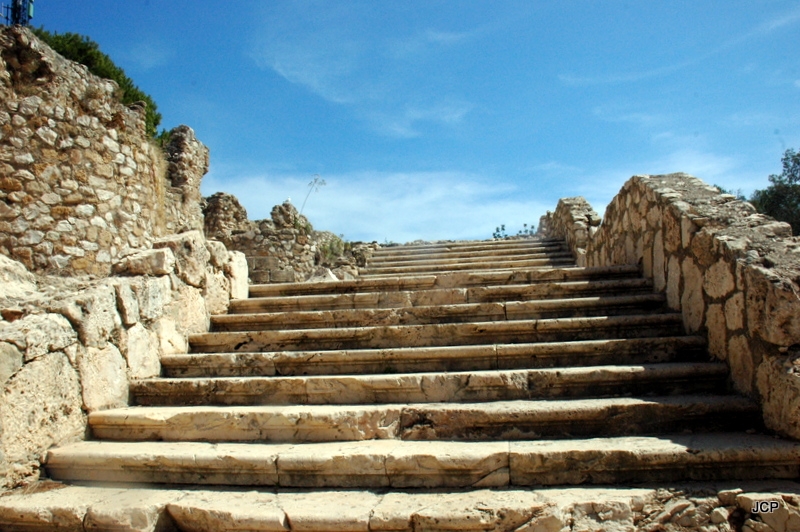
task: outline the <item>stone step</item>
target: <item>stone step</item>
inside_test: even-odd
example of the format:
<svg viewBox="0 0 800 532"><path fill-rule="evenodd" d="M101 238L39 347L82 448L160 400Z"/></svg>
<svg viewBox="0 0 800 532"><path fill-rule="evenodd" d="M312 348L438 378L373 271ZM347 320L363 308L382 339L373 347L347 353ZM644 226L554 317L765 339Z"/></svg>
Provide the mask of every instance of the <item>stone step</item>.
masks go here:
<svg viewBox="0 0 800 532"><path fill-rule="evenodd" d="M417 256L413 258L403 257L402 259L384 258L380 260L370 260L367 265L367 270L402 267L419 266L433 267L445 269L449 266L467 266L472 265L479 269L487 265L494 266L512 261L527 261L543 259L567 259L574 263L574 256L570 251L558 250L550 250L544 251L534 250L526 253L510 255L503 254L501 255L495 254L484 256L451 257L447 256L439 257Z"/></svg>
<svg viewBox="0 0 800 532"><path fill-rule="evenodd" d="M449 305L503 301L525 301L545 299L561 299L571 297L586 297L624 294L652 293L652 280L638 278L622 278L607 280L596 280L547 281L533 284L516 284L489 286L476 286L465 288L442 288L381 292L359 292L282 296L254 297L244 300L236 300L231 303L231 314L248 314L266 312L295 311L310 311L367 308L397 308L415 306Z"/></svg>
<svg viewBox="0 0 800 532"><path fill-rule="evenodd" d="M149 406L184 405L281 405L304 404L370 404L416 402L479 402L568 397L592 397L653 394L711 393L725 391L729 372L725 364L714 362L680 362L630 366L614 365L565 368L417 373L382 375L293 376L281 377L156 378L142 379L131 383L130 392L136 404Z"/></svg>
<svg viewBox="0 0 800 532"><path fill-rule="evenodd" d="M498 321L608 315L640 314L664 309L666 299L663 294L650 293L633 295L509 302L482 303L374 309L355 309L281 312L250 314L232 314L211 316L211 331L239 331L326 328L384 325L409 325L439 323L460 323L474 321Z"/></svg>
<svg viewBox="0 0 800 532"><path fill-rule="evenodd" d="M525 400L482 403L426 404L271 406L134 407L92 412L88 418L94 439L133 441L287 442L355 441L373 439L434 440L521 440L641 434L662 432L740 430L761 428L759 407L752 401L743 397L722 395L683 395L679 396L552 400Z"/></svg>
<svg viewBox="0 0 800 532"><path fill-rule="evenodd" d="M410 244L381 247L373 251L373 255L400 255L409 253L430 252L439 250L454 251L474 251L491 250L495 251L543 246L565 245L565 241L561 239L546 239L531 238L527 239L501 240L469 241L448 241L419 244Z"/></svg>
<svg viewBox="0 0 800 532"><path fill-rule="evenodd" d="M198 353L162 355L161 362L164 377L174 377L330 375L460 371L531 368L566 366L572 367L605 364L646 364L650 363L705 360L706 341L702 336L676 336L672 337L610 339L582 341L520 344L502 344L349 350L236 353Z"/></svg>
<svg viewBox="0 0 800 532"><path fill-rule="evenodd" d="M212 532L367 532L496 532L500 531L541 532L566 530L599 531L645 530L679 526L675 521L688 519L686 530L720 530L715 520L726 522L728 514L750 516L747 525L770 526L769 531L793 532L800 518L795 502L800 498L800 485L790 481L751 481L693 482L638 486L565 486L530 489L508 488L460 490L418 490L408 491L275 489L259 491L226 487L188 486L183 489L158 489L131 486L121 487L68 486L47 481L34 493L16 493L0 498L0 528L7 532L36 532L101 530L106 531L145 532L172 530ZM779 501L779 510L770 514L752 514L754 501Z"/></svg>
<svg viewBox="0 0 800 532"><path fill-rule="evenodd" d="M553 267L571 265L576 264L571 255L560 257L559 256L519 260L507 259L490 262L471 264L459 263L436 265L420 265L376 267L369 266L365 268L359 268L359 276L370 276L392 274L403 274L428 273L484 269L493 270L539 267Z"/></svg>
<svg viewBox="0 0 800 532"><path fill-rule="evenodd" d="M530 284L551 281L587 280L591 279L606 280L622 278L639 277L638 267L630 265L586 268L581 267L465 272L454 272L434 275L394 276L363 278L345 281L277 283L250 286L250 297L291 296L299 295L368 292L406 291L442 288L520 284ZM238 302L234 301L231 306L235 307Z"/></svg>
<svg viewBox="0 0 800 532"><path fill-rule="evenodd" d="M119 482L286 487L387 488L487 488L494 487L692 480L796 479L800 474L800 444L761 435L725 432L650 436L630 436L561 440L471 442L383 440L294 444L268 443L132 442L87 441L50 449L44 466L50 478L63 481Z"/></svg>
<svg viewBox="0 0 800 532"><path fill-rule="evenodd" d="M567 341L630 337L674 336L683 333L683 322L680 313L586 317L512 321L378 326L270 331L241 331L194 334L188 337L192 352L246 352L316 350L335 350L363 348L419 347L453 345L472 345L492 343L521 343Z"/></svg>
<svg viewBox="0 0 800 532"><path fill-rule="evenodd" d="M490 249L477 250L441 249L433 249L421 250L399 254L395 253L381 253L379 249L375 251L369 260L370 264L378 265L387 262L399 262L436 259L457 259L462 258L467 259L483 257L493 257L502 256L506 257L523 255L534 253L562 252L569 250L564 243L553 243L521 248L510 248L502 250Z"/></svg>

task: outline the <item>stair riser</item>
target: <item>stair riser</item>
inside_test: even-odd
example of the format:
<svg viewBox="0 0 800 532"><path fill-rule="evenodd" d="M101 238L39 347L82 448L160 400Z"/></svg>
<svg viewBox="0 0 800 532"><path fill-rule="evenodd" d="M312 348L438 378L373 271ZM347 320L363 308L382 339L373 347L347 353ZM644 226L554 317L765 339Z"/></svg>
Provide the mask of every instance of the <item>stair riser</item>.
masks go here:
<svg viewBox="0 0 800 532"><path fill-rule="evenodd" d="M369 261L366 270L379 269L414 267L444 267L453 265L474 266L481 266L486 265L490 267L503 263L539 260L564 260L574 263L574 258L571 252L565 251L554 251L540 252L535 251L513 255L501 255L454 257L449 256L439 257L421 256L412 258L373 260Z"/></svg>
<svg viewBox="0 0 800 532"><path fill-rule="evenodd" d="M398 254L374 252L369 261L369 265L382 265L388 262L412 262L422 260L433 260L448 259L471 260L486 259L509 258L534 254L564 253L569 251L564 245L551 245L526 248L511 248L503 250L446 251L434 250L425 252Z"/></svg>
<svg viewBox="0 0 800 532"><path fill-rule="evenodd" d="M434 244L389 246L378 249L373 252L373 256L385 256L426 253L431 252L458 252L489 251L495 253L501 253L505 251L516 249L528 249L540 247L564 246L564 240L526 240L506 241L462 242L455 242Z"/></svg>
<svg viewBox="0 0 800 532"><path fill-rule="evenodd" d="M582 282L572 282L468 288L453 288L410 291L335 294L331 295L289 296L268 297L234 301L231 305L230 314L296 311L312 311L348 309L402 308L425 306L472 304L491 302L526 301L553 299L618 296L621 292L630 295L651 293L652 285L649 281L640 279L629 280Z"/></svg>
<svg viewBox="0 0 800 532"><path fill-rule="evenodd" d="M418 326L400 326L392 328L332 329L288 331L264 331L220 333L191 337L190 344L193 352L249 352L389 348L399 346L418 347L454 345L478 345L488 343L501 344L568 341L673 336L682 333L682 324L674 322L670 323L590 324L536 331L527 321L514 322L487 322L479 324L449 324ZM500 328L493 325L511 326ZM594 318L577 318L588 320Z"/></svg>
<svg viewBox="0 0 800 532"><path fill-rule="evenodd" d="M89 417L93 437L100 439L126 441L272 442L283 443L358 441L373 439L436 440L526 440L628 435L664 432L739 430L761 428L759 410L753 405L743 405L734 398L729 406L718 403L709 408L701 403L671 404L637 404L567 410L557 413L528 410L512 405L506 412L464 407L431 408L419 405L406 407L394 405L379 408L367 406L360 410L351 408L329 413L289 408L282 411L207 411L152 418L145 416L137 418L134 412L125 418L96 415Z"/></svg>
<svg viewBox="0 0 800 532"><path fill-rule="evenodd" d="M647 366L635 371L622 371L600 367L571 371L552 369L473 373L379 375L362 377L346 376L328 378L308 377L286 377L231 379L143 380L131 384L131 393L138 405L251 405L350 404L476 402L575 397L601 397L605 396L721 392L726 390L727 376L721 367L695 365L687 367L649 370Z"/></svg>
<svg viewBox="0 0 800 532"><path fill-rule="evenodd" d="M330 294L361 292L403 291L444 288L497 285L513 285L549 282L587 280L593 279L604 280L639 278L639 273L637 267L625 266L611 266L598 268L580 268L574 267L551 269L529 269L504 271L456 272L441 274L437 276L431 275L380 277L347 281L335 281L306 283L280 283L261 285L251 285L250 290L250 297L266 297L304 295L325 293Z"/></svg>
<svg viewBox="0 0 800 532"><path fill-rule="evenodd" d="M544 258L540 259L499 261L488 263L465 264L461 263L449 264L438 266L405 266L383 267L368 267L359 269L359 275L366 276L396 274L432 273L439 272L473 270L495 270L513 268L558 267L575 264L574 259L570 258Z"/></svg>
<svg viewBox="0 0 800 532"><path fill-rule="evenodd" d="M201 353L162 357L162 370L165 377L174 377L332 375L459 371L558 367L576 367L605 364L647 364L663 362L696 361L705 359L705 344L698 338L670 338L617 340L577 343L499 345L406 349L256 353Z"/></svg>

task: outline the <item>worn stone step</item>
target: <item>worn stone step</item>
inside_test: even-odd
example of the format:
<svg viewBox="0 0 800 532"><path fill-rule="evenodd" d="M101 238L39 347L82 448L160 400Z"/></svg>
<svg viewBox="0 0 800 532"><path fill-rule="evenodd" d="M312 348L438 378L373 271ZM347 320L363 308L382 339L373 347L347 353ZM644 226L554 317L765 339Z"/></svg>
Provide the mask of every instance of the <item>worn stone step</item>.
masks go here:
<svg viewBox="0 0 800 532"><path fill-rule="evenodd" d="M594 397L626 395L720 392L726 389L728 372L725 364L714 362L683 362L627 366L594 366L571 368L553 368L435 373L414 373L383 375L348 375L326 376L182 378L160 378L142 379L131 383L131 394L138 405L214 405L367 404L409 402L476 402L563 397Z"/></svg>
<svg viewBox="0 0 800 532"><path fill-rule="evenodd" d="M276 283L250 286L250 297L288 296L299 295L368 292L404 291L445 288L517 284L530 284L551 281L558 281L600 279L606 280L639 276L638 266L629 265L585 268L581 267L465 272L453 272L434 275L388 276L365 278L343 281ZM232 305L232 311L236 311L236 305L240 302L234 301Z"/></svg>
<svg viewBox="0 0 800 532"><path fill-rule="evenodd" d="M761 429L759 405L744 397L725 395L681 395L643 398L639 397L556 400L525 400L478 403L355 405L271 406L134 407L93 412L88 416L93 438L107 440L142 441L294 442L353 441L371 439L447 440L520 440L658 433L663 432Z"/></svg>
<svg viewBox="0 0 800 532"><path fill-rule="evenodd" d="M518 260L508 259L482 263L459 263L435 265L421 265L374 267L359 268L359 275L364 276L395 274L406 274L471 270L494 270L518 268L547 267L552 267L570 265L575 263L574 258L570 256L559 256Z"/></svg>
<svg viewBox="0 0 800 532"><path fill-rule="evenodd" d="M621 294L652 293L652 280L639 278L623 278L608 280L547 281L533 284L516 284L459 288L437 288L418 290L378 292L358 292L304 295L257 297L231 302L231 314L247 314L267 312L369 308L397 308L415 306L449 305L503 301L526 301L544 299L561 299L571 297L586 297Z"/></svg>
<svg viewBox="0 0 800 532"><path fill-rule="evenodd" d="M381 440L297 444L176 442L81 442L49 450L45 465L48 476L57 480L109 482L297 487L384 488L487 488L491 487L691 480L796 479L800 474L800 444L767 436L738 433L667 434L656 436L631 436L562 440L473 442Z"/></svg>
<svg viewBox="0 0 800 532"><path fill-rule="evenodd" d="M672 337L608 339L583 341L511 344L502 344L318 351L290 351L243 353L197 353L162 355L161 363L164 376L169 377L330 375L460 371L530 368L565 366L572 367L605 364L646 364L650 363L706 360L706 340L700 336L676 336Z"/></svg>
<svg viewBox="0 0 800 532"><path fill-rule="evenodd" d="M370 260L365 269L368 270L417 266L422 267L432 267L446 269L452 265L465 267L471 265L481 268L485 265L493 266L511 261L526 261L544 259L568 259L574 263L574 256L570 251L560 250L550 250L544 251L532 250L526 253L507 255L500 255L496 254L484 256L440 257L417 256L413 258L405 257L401 259L387 258L380 260Z"/></svg>
<svg viewBox="0 0 800 532"><path fill-rule="evenodd" d="M188 337L192 352L250 352L304 350L333 350L365 348L418 347L453 345L472 345L492 343L526 343L552 341L566 341L629 337L675 336L683 333L683 323L680 313L586 317L512 321L376 326L270 331L241 331L194 334Z"/></svg>
<svg viewBox="0 0 800 532"><path fill-rule="evenodd" d="M230 314L211 317L212 331L235 331L328 328L382 325L408 325L438 323L458 323L474 321L506 321L510 320L609 315L639 314L663 309L666 299L663 294L643 294L515 302L504 302L375 309L357 309L281 312L250 314Z"/></svg>
<svg viewBox="0 0 800 532"><path fill-rule="evenodd" d="M373 255L400 255L410 253L429 252L438 250L467 251L478 251L487 250L498 251L512 249L557 245L565 245L565 241L561 239L545 239L532 238L528 239L500 240L468 241L453 241L435 242L420 244L409 244L381 247L373 251Z"/></svg>
<svg viewBox="0 0 800 532"><path fill-rule="evenodd" d="M493 249L465 250L436 248L399 254L395 253L381 253L377 249L369 259L369 263L373 265L382 264L386 262L411 262L419 260L444 259L471 259L483 257L495 257L502 256L507 257L523 255L534 253L562 252L569 250L564 243L552 243L528 247L518 248L510 248L500 251Z"/></svg>

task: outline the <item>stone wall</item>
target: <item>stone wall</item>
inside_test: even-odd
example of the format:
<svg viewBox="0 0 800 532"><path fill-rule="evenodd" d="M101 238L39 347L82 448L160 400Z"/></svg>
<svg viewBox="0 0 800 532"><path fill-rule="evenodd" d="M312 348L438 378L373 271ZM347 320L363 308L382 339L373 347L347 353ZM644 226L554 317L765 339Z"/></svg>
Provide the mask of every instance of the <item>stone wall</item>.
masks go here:
<svg viewBox="0 0 800 532"><path fill-rule="evenodd" d="M608 206L602 223L596 226L594 212L583 198L570 198L560 201L555 212L549 212L540 223L544 235L567 238L581 265L638 264L645 276L653 279L655 291L666 293L668 307L681 311L687 332L706 335L710 354L730 365L734 387L760 400L767 427L786 435L800 439L800 238L792 236L790 225L757 213L751 204L741 201L687 174L632 177Z"/></svg>
<svg viewBox="0 0 800 532"><path fill-rule="evenodd" d="M111 272L112 263L132 251L149 248L156 237L202 227L199 186L208 166L208 150L195 139L193 131L185 126L173 130L170 144L162 151L145 132L143 103L125 107L117 100L118 85L90 74L86 68L59 56L24 27L4 27L0 29L0 253L22 262L31 271L66 275L82 273L104 276Z"/></svg>
<svg viewBox="0 0 800 532"><path fill-rule="evenodd" d="M340 279L353 278L358 275L357 264L359 259L349 252L353 250L334 234L326 231L315 231L306 217L298 213L297 209L288 201L273 207L270 219L252 221L248 219L246 210L233 195L220 192L206 198L203 213L205 217L205 232L207 236L223 242L227 248L243 252L247 258L249 275L252 283L265 283L305 281L317 275L320 267L332 267L332 275Z"/></svg>
<svg viewBox="0 0 800 532"><path fill-rule="evenodd" d="M247 275L244 257L236 252L228 252L221 243L205 240L200 231L191 231L155 241L156 248L131 255L116 266L119 277L94 280L33 275L20 263L0 255L0 370L0 488L9 488L37 479L40 463L49 447L85 438L87 430L87 415L93 411L128 405L129 380L160 375L160 355L187 352L187 334L208 331L209 315L226 312L230 298L247 297Z"/></svg>

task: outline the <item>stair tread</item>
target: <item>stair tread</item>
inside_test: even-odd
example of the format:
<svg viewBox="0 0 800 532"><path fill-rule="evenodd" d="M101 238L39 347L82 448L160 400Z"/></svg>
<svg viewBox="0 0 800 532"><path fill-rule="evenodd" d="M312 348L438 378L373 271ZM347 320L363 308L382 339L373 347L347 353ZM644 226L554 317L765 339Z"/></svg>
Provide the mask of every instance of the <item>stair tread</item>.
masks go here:
<svg viewBox="0 0 800 532"><path fill-rule="evenodd" d="M756 434L730 433L701 433L558 440L473 442L378 440L290 444L274 443L129 442L88 441L71 444L48 451L46 467L51 477L57 479L134 482L205 483L294 487L324 487L333 484L342 487L499 487L512 485L569 484L646 471L681 471L694 480L713 473L716 467L741 468L742 476L776 473L769 468L785 468L780 474L797 476L800 466L800 444Z"/></svg>

